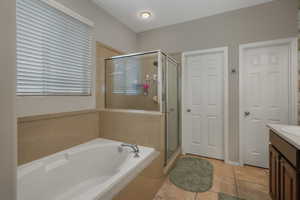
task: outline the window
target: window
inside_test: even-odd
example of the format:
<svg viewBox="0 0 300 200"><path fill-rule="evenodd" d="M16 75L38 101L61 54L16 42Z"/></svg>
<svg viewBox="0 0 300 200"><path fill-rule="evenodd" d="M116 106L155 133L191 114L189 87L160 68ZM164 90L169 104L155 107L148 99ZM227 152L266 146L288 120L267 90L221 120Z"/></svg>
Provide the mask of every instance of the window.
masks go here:
<svg viewBox="0 0 300 200"><path fill-rule="evenodd" d="M111 74L113 82L113 88L112 93L115 94L136 95L140 94L141 92L140 81L141 83L140 76L140 64L138 59L127 59L113 60L114 66L114 72Z"/></svg>
<svg viewBox="0 0 300 200"><path fill-rule="evenodd" d="M78 15L54 1L40 0L17 0L17 95L91 95L91 66L92 44L92 25L84 22L85 19L80 20ZM65 14L68 12L72 14Z"/></svg>

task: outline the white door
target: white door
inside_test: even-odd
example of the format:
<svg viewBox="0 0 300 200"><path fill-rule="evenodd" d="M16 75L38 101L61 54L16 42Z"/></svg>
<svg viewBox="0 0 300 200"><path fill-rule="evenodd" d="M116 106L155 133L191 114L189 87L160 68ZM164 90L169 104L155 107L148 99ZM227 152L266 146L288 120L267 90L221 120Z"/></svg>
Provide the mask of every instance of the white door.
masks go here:
<svg viewBox="0 0 300 200"><path fill-rule="evenodd" d="M278 45L261 46L241 49L240 76L240 92L241 98L240 117L241 123L240 134L242 138L242 144L241 146L243 155L244 163L245 164L267 168L268 166L268 155L269 133L266 124L271 123L289 124L289 68L290 56L289 58L290 45L284 45L280 44Z"/></svg>
<svg viewBox="0 0 300 200"><path fill-rule="evenodd" d="M224 74L225 60L225 51L218 49L188 53L184 54L184 68L183 83L184 87L183 92L183 99L184 103L183 112L183 149L184 153L188 153L220 159L224 159L224 110Z"/></svg>

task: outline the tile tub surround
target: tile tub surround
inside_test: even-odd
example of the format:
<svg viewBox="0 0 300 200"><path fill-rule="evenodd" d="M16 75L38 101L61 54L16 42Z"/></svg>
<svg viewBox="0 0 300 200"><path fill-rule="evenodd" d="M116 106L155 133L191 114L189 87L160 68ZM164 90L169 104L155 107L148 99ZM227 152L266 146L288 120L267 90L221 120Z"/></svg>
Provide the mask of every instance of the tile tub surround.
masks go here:
<svg viewBox="0 0 300 200"><path fill-rule="evenodd" d="M179 153L174 156L166 168L164 165L165 153L164 155L165 147L165 115L158 112L129 110L102 110L100 113L100 137L129 143L133 143L144 146L153 147L161 154L134 180L116 196L114 200L125 200L130 199L134 200L139 199L148 200L152 200L164 181L167 173L172 167L172 163L176 160L176 156L178 157Z"/></svg>
<svg viewBox="0 0 300 200"><path fill-rule="evenodd" d="M153 168L153 163L151 167L151 165L140 173L137 177L133 180L121 191L112 199L115 200L152 200L155 196L157 192L160 188L164 182L166 176L163 176L159 178L153 178L150 171L149 172L149 168ZM156 169L159 170L159 168Z"/></svg>
<svg viewBox="0 0 300 200"><path fill-rule="evenodd" d="M65 113L53 114L19 118L18 121L18 165L23 164L52 154L69 148L76 145L86 142L99 137L99 115L98 111L92 110L82 111Z"/></svg>
<svg viewBox="0 0 300 200"><path fill-rule="evenodd" d="M164 152L165 140L164 130L164 126L165 120L164 114L158 112L154 112L129 110L111 110L100 110L100 137L135 144L152 147L161 152Z"/></svg>
<svg viewBox="0 0 300 200"><path fill-rule="evenodd" d="M164 167L164 172L165 172L161 177L153 176L158 174L152 174L157 172L161 173L162 168L160 164L162 161L157 160L148 167L136 178L113 199L116 200L141 200L139 199L146 200L153 200L156 194L163 184L167 175L168 171L173 167L175 162L180 156L180 154L176 154L173 158L174 162L170 161L169 166L170 167Z"/></svg>
<svg viewBox="0 0 300 200"><path fill-rule="evenodd" d="M125 142L132 144L136 144L153 148L160 152L160 155L154 162L156 166L150 169L153 178L159 178L164 176L163 170L164 164L165 137L164 120L164 115L158 112L154 112L130 110L101 110L100 113L100 137L102 138ZM157 167L162 170L156 170Z"/></svg>
<svg viewBox="0 0 300 200"><path fill-rule="evenodd" d="M19 164L23 164L67 149L74 146L94 139L99 137L128 143L132 143L140 145L154 148L160 153L157 158L153 160L151 164L147 167L116 196L113 200L136 199L152 200L164 181L167 173L176 159L180 154L180 149L166 168L164 165L165 134L164 119L164 115L157 112L148 112L132 110L89 110L85 111L54 114L20 118L18 122L18 128L19 144L18 148L19 154ZM136 191L139 191L138 196Z"/></svg>
<svg viewBox="0 0 300 200"><path fill-rule="evenodd" d="M219 192L249 200L271 200L268 193L268 186L269 174L268 170L254 167L246 166L234 166L226 164L222 161L213 159L203 158L209 160L213 164L214 168L214 177L213 184L212 188L208 191L203 193L196 193L185 191L177 187L169 181L168 177L153 200L170 200L168 199L177 200L218 200L218 194Z"/></svg>

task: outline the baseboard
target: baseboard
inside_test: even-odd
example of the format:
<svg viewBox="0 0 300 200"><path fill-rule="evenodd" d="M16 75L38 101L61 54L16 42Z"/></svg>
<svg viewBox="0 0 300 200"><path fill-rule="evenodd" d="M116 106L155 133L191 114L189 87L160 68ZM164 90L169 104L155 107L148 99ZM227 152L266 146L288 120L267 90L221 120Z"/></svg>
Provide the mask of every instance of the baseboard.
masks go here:
<svg viewBox="0 0 300 200"><path fill-rule="evenodd" d="M241 163L232 161L227 161L224 163L236 166L241 166Z"/></svg>

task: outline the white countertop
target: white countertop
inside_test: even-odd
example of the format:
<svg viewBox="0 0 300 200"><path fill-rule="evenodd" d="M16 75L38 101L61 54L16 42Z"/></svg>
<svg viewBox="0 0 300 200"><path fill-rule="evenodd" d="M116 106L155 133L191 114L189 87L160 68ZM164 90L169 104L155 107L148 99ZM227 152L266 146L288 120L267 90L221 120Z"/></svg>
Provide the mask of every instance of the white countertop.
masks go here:
<svg viewBox="0 0 300 200"><path fill-rule="evenodd" d="M291 127L291 125L274 124L267 124L267 128L268 127L272 130L279 136L285 140L289 143L294 146L300 150L300 136L297 136L283 131L282 128L289 127Z"/></svg>

